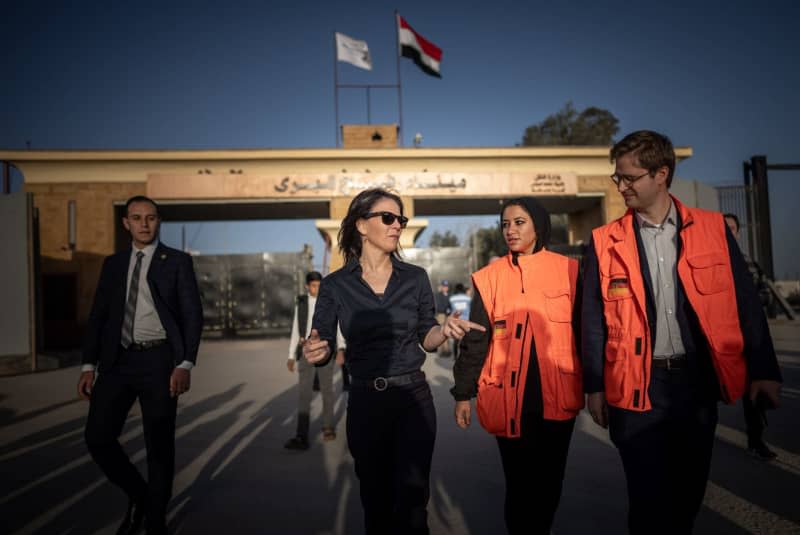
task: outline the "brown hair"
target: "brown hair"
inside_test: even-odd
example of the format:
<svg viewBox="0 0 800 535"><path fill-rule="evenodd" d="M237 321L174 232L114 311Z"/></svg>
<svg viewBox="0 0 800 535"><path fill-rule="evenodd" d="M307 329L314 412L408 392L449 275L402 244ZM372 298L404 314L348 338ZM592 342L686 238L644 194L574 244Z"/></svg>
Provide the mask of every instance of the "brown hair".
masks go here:
<svg viewBox="0 0 800 535"><path fill-rule="evenodd" d="M675 153L672 143L668 137L653 131L645 130L640 130L627 135L612 147L610 153L610 161L613 163L622 156L631 153L635 154L640 166L649 170L651 176L664 166L668 167L667 188L670 188L674 174L675 166Z"/></svg>
<svg viewBox="0 0 800 535"><path fill-rule="evenodd" d="M130 198L126 201L125 208L125 217L127 217L129 208L131 204L142 202L149 203L156 209L156 213L160 218L159 210L158 206L155 201L148 197L143 195L137 195Z"/></svg>
<svg viewBox="0 0 800 535"><path fill-rule="evenodd" d="M356 228L356 222L368 214L375 203L384 198L390 199L396 202L400 210L400 215L403 215L403 202L399 196L380 187L361 191L351 202L346 216L342 221L338 235L339 247L340 251L344 256L346 263L353 259L357 259L361 256L362 248L361 237ZM399 259L399 253L395 250L392 254Z"/></svg>

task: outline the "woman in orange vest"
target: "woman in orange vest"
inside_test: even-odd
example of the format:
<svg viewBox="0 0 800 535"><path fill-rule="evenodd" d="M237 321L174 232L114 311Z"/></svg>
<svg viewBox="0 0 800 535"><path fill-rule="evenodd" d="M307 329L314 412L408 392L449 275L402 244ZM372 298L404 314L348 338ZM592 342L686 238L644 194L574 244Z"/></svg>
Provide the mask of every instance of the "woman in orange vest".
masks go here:
<svg viewBox="0 0 800 535"><path fill-rule="evenodd" d="M578 262L547 250L551 227L548 212L533 198L526 197L506 201L501 212L502 233L509 253L473 274L474 295L469 320L485 327L487 332L472 330L462 339L459 358L454 365L455 385L451 391L456 401L455 420L461 428L469 427L471 419L471 398L477 397L477 412L481 425L497 438L506 482L505 521L509 533L549 533L560 498L567 455L576 416L583 406L582 378L575 338L575 308L578 280Z"/></svg>

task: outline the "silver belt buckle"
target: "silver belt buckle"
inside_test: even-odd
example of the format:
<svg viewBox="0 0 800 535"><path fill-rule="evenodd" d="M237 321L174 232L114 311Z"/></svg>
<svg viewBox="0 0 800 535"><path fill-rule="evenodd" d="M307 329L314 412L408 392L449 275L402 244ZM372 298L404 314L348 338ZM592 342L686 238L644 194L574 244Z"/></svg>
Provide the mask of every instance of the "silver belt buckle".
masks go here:
<svg viewBox="0 0 800 535"><path fill-rule="evenodd" d="M382 377L378 377L373 380L373 386L376 391L385 391L388 387L388 381L386 378Z"/></svg>

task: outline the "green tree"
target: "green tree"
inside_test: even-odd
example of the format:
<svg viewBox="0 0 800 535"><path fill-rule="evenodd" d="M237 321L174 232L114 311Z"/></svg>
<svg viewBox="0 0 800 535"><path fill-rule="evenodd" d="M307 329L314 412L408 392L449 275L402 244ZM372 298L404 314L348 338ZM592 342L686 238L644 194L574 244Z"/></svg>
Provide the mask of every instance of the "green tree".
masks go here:
<svg viewBox="0 0 800 535"><path fill-rule="evenodd" d="M507 251L507 247L498 226L477 229L471 236L470 243L476 250L477 267L479 268L488 264L489 260L492 256L501 256L505 255Z"/></svg>
<svg viewBox="0 0 800 535"><path fill-rule="evenodd" d="M589 145L606 146L613 144L613 137L619 131L618 120L610 111L592 106L578 112L570 101L560 110L544 119L541 123L529 126L524 133L522 141L522 146L564 145L569 146L585 146Z"/></svg>
<svg viewBox="0 0 800 535"><path fill-rule="evenodd" d="M432 234L429 243L430 247L459 247L459 240L457 236L448 230L443 234L436 231Z"/></svg>

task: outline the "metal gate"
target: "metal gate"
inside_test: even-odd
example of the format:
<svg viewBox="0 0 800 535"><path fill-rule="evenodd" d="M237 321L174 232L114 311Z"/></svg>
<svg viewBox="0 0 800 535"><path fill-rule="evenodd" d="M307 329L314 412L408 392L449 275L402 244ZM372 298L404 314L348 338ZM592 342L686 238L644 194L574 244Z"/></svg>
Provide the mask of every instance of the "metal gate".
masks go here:
<svg viewBox="0 0 800 535"><path fill-rule="evenodd" d="M736 215L739 221L739 241L740 249L747 253L751 271L756 273L763 293L762 301L770 318L774 318L779 308L790 319L794 319L795 315L791 306L781 294L775 285L771 274L772 266L772 252L771 243L764 243L764 240L771 240L769 203L757 197L761 195L769 195L765 188L759 188L749 184L742 186L718 186L720 210L724 213L731 213ZM769 265L770 269L765 275L762 271L763 265Z"/></svg>
<svg viewBox="0 0 800 535"><path fill-rule="evenodd" d="M471 274L476 270L474 256L471 248L463 247L434 247L430 248L411 248L402 250L403 260L421 267L428 273L432 288L435 293L441 280L448 280L451 288L457 283L462 283L467 287L471 286Z"/></svg>
<svg viewBox="0 0 800 535"><path fill-rule="evenodd" d="M760 263L756 253L758 248L755 245L755 237L759 235L756 223L752 217L752 208L754 205L752 197L752 187L737 185L721 186L716 187L719 197L720 211L724 213L731 213L737 216L740 226L739 239L739 243L741 250L747 253L751 258Z"/></svg>
<svg viewBox="0 0 800 535"><path fill-rule="evenodd" d="M291 330L296 296L302 292L306 273L312 269L312 257L310 249L299 253L265 253L234 255L202 255L193 257L204 313L204 334L215 336L232 336L246 334L288 335Z"/></svg>

